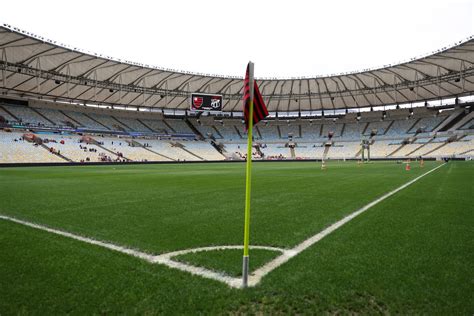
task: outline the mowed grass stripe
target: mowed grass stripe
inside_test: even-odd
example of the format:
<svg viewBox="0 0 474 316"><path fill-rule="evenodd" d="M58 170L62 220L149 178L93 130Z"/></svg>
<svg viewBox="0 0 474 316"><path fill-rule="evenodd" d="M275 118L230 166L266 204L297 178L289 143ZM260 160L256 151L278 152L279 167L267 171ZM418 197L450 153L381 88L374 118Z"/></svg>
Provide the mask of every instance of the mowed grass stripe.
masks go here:
<svg viewBox="0 0 474 316"><path fill-rule="evenodd" d="M0 213L98 239L108 241L153 253L160 253L203 246L241 244L242 234L245 171L243 164L195 164L191 165L89 166L82 167L22 168L0 169ZM405 183L433 167L435 163L427 163L424 169L414 166L411 172L405 172L402 165L394 163L375 163L358 167L355 162L329 164L328 170L321 171L318 163L259 163L254 165L252 203L251 244L290 248L332 223L387 192Z"/></svg>

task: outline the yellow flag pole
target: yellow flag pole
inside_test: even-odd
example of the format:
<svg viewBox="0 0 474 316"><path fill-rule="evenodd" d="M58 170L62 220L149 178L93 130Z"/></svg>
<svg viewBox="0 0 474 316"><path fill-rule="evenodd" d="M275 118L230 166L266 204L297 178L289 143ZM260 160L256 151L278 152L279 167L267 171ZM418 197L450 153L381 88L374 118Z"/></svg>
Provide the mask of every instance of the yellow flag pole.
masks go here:
<svg viewBox="0 0 474 316"><path fill-rule="evenodd" d="M249 62L249 78L250 96L249 109L247 150L246 173L245 209L244 234L243 272L243 286L244 288L248 286L249 262L249 245L250 223L250 212L251 182L252 158L252 139L253 121L253 117L254 85L254 64L251 62Z"/></svg>

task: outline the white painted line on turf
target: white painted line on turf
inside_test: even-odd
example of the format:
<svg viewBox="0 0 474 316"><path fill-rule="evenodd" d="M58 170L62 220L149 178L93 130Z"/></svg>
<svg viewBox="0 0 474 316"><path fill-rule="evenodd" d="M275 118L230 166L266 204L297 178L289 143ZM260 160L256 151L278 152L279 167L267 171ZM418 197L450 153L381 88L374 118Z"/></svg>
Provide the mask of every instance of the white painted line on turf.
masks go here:
<svg viewBox="0 0 474 316"><path fill-rule="evenodd" d="M162 254L155 257L155 260L162 259L170 259L170 258L190 253L194 253L206 251L224 250L228 250L243 249L243 245L238 245L234 246L215 246L203 247L188 249L181 250ZM249 246L253 249L257 249L273 251L284 253L286 251L282 248L273 247L267 246L260 246L254 245L256 246Z"/></svg>
<svg viewBox="0 0 474 316"><path fill-rule="evenodd" d="M204 251L209 251L233 249L243 249L242 245L232 246L220 246L202 247L182 250L166 253L159 255L153 255L107 242L101 241L52 228L4 215L0 215L0 219L9 221L69 238L105 248L139 258L151 263L156 263L160 264L206 278L216 280L224 283L231 287L237 288L241 288L242 282L241 278L234 278L218 272L203 268L172 260L176 256ZM263 277L292 258L316 243L334 231L377 204L417 181L423 177L443 166L444 164L434 168L390 192L386 194L347 216L318 233L302 242L291 249L285 249L267 246L250 246L251 249L260 249L281 252L282 254L260 268L254 271L249 277L248 286L255 286L260 282Z"/></svg>
<svg viewBox="0 0 474 316"><path fill-rule="evenodd" d="M17 223L26 226L45 231L58 235L87 243L95 245L109 249L129 255L151 262L153 261L154 256L146 253L131 249L121 246L106 242L96 240L91 238L85 237L71 233L56 229L51 228L38 224L18 219L8 216L0 215L0 219L1 219Z"/></svg>
<svg viewBox="0 0 474 316"><path fill-rule="evenodd" d="M190 253L195 253L205 251L227 250L234 249L243 249L243 245L238 245L236 246L217 246L203 247L181 250L162 254L154 257L153 262L163 264L169 267L188 272L195 275L223 282L224 283L231 287L240 288L242 283L242 278L236 278L214 271L204 268L191 265L185 263L172 260L172 258L178 256ZM273 251L285 253L285 250L281 248L265 246L250 246L251 249L257 249Z"/></svg>
<svg viewBox="0 0 474 316"><path fill-rule="evenodd" d="M368 204L340 220L334 223L320 232L305 240L291 249L287 250L281 255L274 259L255 271L249 276L248 285L253 286L257 285L263 277L292 258L316 243L353 219L377 204L407 187L434 171L445 165L442 164L417 177L394 190L391 191Z"/></svg>
<svg viewBox="0 0 474 316"><path fill-rule="evenodd" d="M101 241L60 230L47 227L46 226L18 219L10 216L0 215L0 219L12 222L65 237L105 248L139 258L151 263L156 263L160 264L206 278L216 280L224 283L231 287L239 288L241 284L241 279L228 276L222 273L172 260L172 258L181 255L203 251L207 251L233 249L243 249L243 246L218 246L194 248L171 252L160 255L153 255L107 242ZM280 248L263 246L250 246L251 249L261 249L285 253L285 250Z"/></svg>
<svg viewBox="0 0 474 316"><path fill-rule="evenodd" d="M180 262L174 261L170 259L166 259L160 257L153 262L165 265L171 268L173 268L206 278L211 279L222 282L226 284L231 287L239 287L241 283L241 278L236 278L214 271L204 268L195 266Z"/></svg>

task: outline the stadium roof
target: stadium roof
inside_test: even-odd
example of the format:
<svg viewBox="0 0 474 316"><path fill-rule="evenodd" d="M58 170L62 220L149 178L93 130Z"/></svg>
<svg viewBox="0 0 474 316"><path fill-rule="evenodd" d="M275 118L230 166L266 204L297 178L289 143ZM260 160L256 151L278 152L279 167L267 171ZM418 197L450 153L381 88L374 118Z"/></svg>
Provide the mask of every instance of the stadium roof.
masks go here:
<svg viewBox="0 0 474 316"><path fill-rule="evenodd" d="M243 81L242 77L202 74L161 68L117 59L70 47L4 24L0 26L0 89L5 93L21 94L27 97L86 103L149 107L184 110L189 108L189 95L193 92L215 93L224 95L224 111L241 111ZM474 41L473 36L450 47L445 47L429 55L393 65L386 65L380 68L319 77L277 78L260 78L258 82L269 111L301 111L326 109L332 110L413 102L470 95L474 90ZM351 58L349 48L346 58Z"/></svg>

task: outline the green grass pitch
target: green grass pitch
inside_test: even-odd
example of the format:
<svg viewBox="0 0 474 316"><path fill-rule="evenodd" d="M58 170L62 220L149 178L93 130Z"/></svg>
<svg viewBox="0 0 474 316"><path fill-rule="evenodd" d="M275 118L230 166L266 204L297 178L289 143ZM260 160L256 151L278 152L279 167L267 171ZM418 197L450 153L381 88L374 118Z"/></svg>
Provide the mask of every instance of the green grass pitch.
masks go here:
<svg viewBox="0 0 474 316"><path fill-rule="evenodd" d="M333 314L474 314L474 162L451 162L378 204L269 274L256 287L244 290L230 288L224 284L98 247L6 221L0 220L0 315L21 314L219 314L223 313L308 314L328 313ZM243 234L245 167L243 163L7 168L0 169L0 215L5 215L155 254L198 247L242 244ZM290 248L368 203L437 166L439 162L426 162L424 168L413 162L411 171L404 171L404 165L393 162L376 162L360 166L353 162L330 162L326 171L313 162L254 163L252 192L251 245ZM222 250L184 255L176 259L237 276L241 273L241 251ZM277 255L266 250L254 250L249 254L253 270Z"/></svg>

